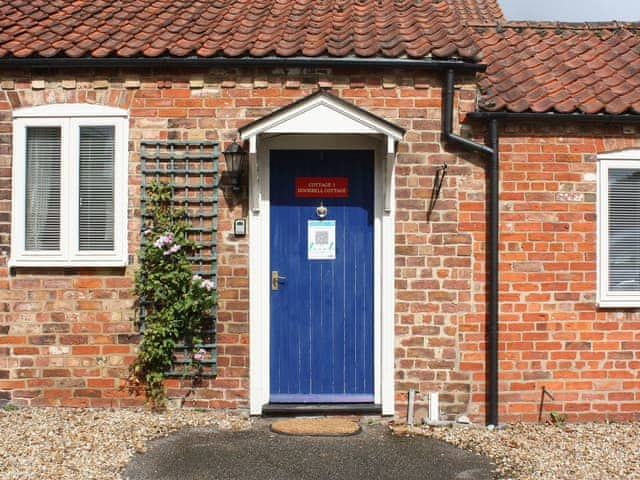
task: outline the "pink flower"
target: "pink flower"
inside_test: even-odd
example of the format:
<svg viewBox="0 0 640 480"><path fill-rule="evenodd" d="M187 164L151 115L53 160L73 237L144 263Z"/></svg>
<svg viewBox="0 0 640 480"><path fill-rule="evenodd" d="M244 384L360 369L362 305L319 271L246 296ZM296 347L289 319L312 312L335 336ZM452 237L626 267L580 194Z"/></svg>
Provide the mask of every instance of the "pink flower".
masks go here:
<svg viewBox="0 0 640 480"><path fill-rule="evenodd" d="M162 248L166 245L170 245L173 244L174 238L171 232L166 232L165 235L161 236L154 242L154 246L158 248Z"/></svg>
<svg viewBox="0 0 640 480"><path fill-rule="evenodd" d="M207 354L206 350L205 350L201 348L199 351L193 354L193 359L199 361L204 359L205 357L206 359Z"/></svg>

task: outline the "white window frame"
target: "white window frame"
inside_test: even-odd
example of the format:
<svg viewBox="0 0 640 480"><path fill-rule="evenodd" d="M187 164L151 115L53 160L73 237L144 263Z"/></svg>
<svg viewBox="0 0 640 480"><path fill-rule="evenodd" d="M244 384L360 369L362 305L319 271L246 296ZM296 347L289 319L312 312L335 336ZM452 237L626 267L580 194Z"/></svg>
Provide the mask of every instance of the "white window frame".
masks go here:
<svg viewBox="0 0 640 480"><path fill-rule="evenodd" d="M598 155L598 171L597 208L598 212L597 243L598 271L597 302L599 307L608 308L635 308L640 307L640 289L636 292L616 292L609 290L609 220L608 216L609 204L608 186L610 169L627 169L640 170L640 149L628 150Z"/></svg>
<svg viewBox="0 0 640 480"><path fill-rule="evenodd" d="M99 266L127 266L127 252L128 158L128 111L117 108L86 104L56 104L18 109L13 113L13 155L11 252L9 266L48 267ZM113 126L115 130L114 183L114 249L106 251L80 251L79 246L79 203L79 126ZM39 126L59 127L61 131L61 194L60 249L56 251L30 251L25 249L26 181L26 128Z"/></svg>

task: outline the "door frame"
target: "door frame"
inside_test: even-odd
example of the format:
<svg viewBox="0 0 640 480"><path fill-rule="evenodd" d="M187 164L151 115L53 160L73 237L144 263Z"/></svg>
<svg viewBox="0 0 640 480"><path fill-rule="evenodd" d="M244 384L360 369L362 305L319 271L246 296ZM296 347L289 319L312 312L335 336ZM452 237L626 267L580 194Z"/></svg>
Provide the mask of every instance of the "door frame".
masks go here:
<svg viewBox="0 0 640 480"><path fill-rule="evenodd" d="M250 138L250 150L256 154L250 156L249 205L253 207L249 211L249 284L250 386L249 397L251 415L261 415L263 406L269 402L270 388L270 331L270 217L270 158L269 153L271 149L320 150L374 150L374 156L374 325L374 403L381 405L383 415L393 415L395 411L394 398L394 310L395 306L394 283L394 251L395 217L394 208L385 208L385 204L394 205L395 183L393 176L393 165L389 165L389 148L391 143L385 135L364 134L269 134L263 133Z"/></svg>

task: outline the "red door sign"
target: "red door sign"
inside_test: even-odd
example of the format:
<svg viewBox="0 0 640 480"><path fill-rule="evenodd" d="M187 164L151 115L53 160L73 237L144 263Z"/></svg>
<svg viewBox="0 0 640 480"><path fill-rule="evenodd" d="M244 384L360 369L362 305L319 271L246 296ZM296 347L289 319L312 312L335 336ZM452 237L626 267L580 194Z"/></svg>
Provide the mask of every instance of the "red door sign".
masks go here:
<svg viewBox="0 0 640 480"><path fill-rule="evenodd" d="M295 182L295 196L298 198L348 198L348 177L296 177Z"/></svg>

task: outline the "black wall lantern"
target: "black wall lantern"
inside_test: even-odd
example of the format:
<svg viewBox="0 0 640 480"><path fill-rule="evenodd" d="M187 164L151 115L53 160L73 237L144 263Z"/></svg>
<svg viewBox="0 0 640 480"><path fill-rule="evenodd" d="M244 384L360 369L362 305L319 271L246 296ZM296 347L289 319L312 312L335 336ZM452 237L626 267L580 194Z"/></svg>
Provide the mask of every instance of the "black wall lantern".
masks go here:
<svg viewBox="0 0 640 480"><path fill-rule="evenodd" d="M232 187L232 191L240 191L240 179L245 168L247 156L247 152L243 149L241 145L234 140L224 151L225 158L227 165L227 169L231 177Z"/></svg>

